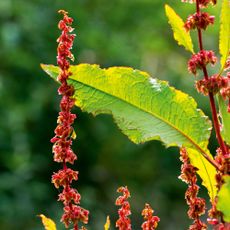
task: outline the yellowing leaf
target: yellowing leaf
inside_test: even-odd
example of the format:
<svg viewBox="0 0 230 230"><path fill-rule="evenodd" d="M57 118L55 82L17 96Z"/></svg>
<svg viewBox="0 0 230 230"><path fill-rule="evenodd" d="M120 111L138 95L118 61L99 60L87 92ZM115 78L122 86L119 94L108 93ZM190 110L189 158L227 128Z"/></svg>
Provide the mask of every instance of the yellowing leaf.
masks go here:
<svg viewBox="0 0 230 230"><path fill-rule="evenodd" d="M225 222L230 222L230 176L228 175L227 175L223 177L223 178L225 182L220 189L220 190L217 196L218 196L217 209L223 213L223 217Z"/></svg>
<svg viewBox="0 0 230 230"><path fill-rule="evenodd" d="M202 177L202 185L206 187L210 197L212 201L215 198L217 191L215 184L216 185L215 177L216 173L216 169L197 151L194 151L194 149L188 148L186 148L188 153L191 164L197 168L198 168L198 171L197 172L200 177L201 179ZM210 152L209 154L210 158L212 158Z"/></svg>
<svg viewBox="0 0 230 230"><path fill-rule="evenodd" d="M39 216L42 220L42 222L45 228L45 230L56 230L56 225L52 219L48 218L42 214L39 215Z"/></svg>
<svg viewBox="0 0 230 230"><path fill-rule="evenodd" d="M106 222L104 226L104 230L109 230L110 226L110 219L108 215L106 221Z"/></svg>
<svg viewBox="0 0 230 230"><path fill-rule="evenodd" d="M228 0L223 0L222 5L221 15L220 20L221 25L220 28L219 49L221 56L221 68L223 69L229 55L230 49L230 1Z"/></svg>
<svg viewBox="0 0 230 230"><path fill-rule="evenodd" d="M189 32L186 31L184 27L184 23L183 21L170 6L166 4L165 7L166 16L167 16L169 20L169 24L171 25L173 32L174 38L178 43L178 45L181 45L185 47L185 49L193 53L194 53L192 40Z"/></svg>

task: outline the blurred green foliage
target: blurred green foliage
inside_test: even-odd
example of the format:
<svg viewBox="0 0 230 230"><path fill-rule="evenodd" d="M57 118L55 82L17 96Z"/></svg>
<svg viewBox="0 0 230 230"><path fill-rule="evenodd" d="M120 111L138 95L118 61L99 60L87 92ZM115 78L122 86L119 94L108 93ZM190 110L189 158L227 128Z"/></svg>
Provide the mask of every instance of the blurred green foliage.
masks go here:
<svg viewBox="0 0 230 230"><path fill-rule="evenodd" d="M173 40L171 31L164 13L164 4L168 2L185 19L186 15L193 11L193 5L183 4L179 1L143 0L64 0L32 0L0 0L0 55L1 59L0 66L0 215L0 229L12 230L16 229L31 230L43 229L40 220L36 215L42 213L54 219L58 224L58 229L64 229L58 222L63 208L56 200L58 192L50 182L50 176L61 166L52 162L51 145L49 141L53 135L58 109L59 98L56 93L57 85L40 68L39 63L55 64L56 50L56 39L59 34L57 23L59 19L58 9L66 9L75 20L77 37L73 52L78 62L97 63L104 67L115 65L131 66L148 72L153 76L169 81L171 85L192 95L199 100L199 106L208 114L208 104L204 97L198 95L193 88L193 79L186 71L186 60L190 55L177 45ZM117 128L110 116L101 116L94 118L76 108L78 116L75 126L78 136L74 146L79 158L74 168L80 171L79 181L75 184L82 196L82 206L90 210L90 216L89 229L97 230L101 229L106 219L106 215L110 214L113 226L117 217L117 208L114 204L117 195L116 188L122 185L127 185L131 191L132 218L134 229L139 229L142 219L140 214L145 202L149 202L161 219L159 229L186 229L189 222L186 215L187 208L184 199L184 192L187 186L177 179L180 172L180 166L178 150L174 148L165 149L160 142L150 142L146 144L137 146L130 142ZM218 26L209 28L205 36L206 43L209 49L217 50L218 37L217 36ZM215 12L216 8L210 10Z"/></svg>

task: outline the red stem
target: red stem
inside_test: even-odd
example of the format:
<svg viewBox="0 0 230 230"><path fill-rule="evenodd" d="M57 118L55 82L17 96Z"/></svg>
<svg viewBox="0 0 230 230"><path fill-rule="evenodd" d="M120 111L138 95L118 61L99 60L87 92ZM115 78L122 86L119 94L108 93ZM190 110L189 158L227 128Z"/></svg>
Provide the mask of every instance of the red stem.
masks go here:
<svg viewBox="0 0 230 230"><path fill-rule="evenodd" d="M217 139L223 154L224 155L226 155L227 151L225 144L221 136L220 129L219 121L218 120L216 107L214 97L212 92L209 92L209 98L212 115L212 118ZM202 32L200 28L198 28L197 30L198 32L198 34L199 48L201 52L203 49ZM207 66L203 66L203 71L204 77L207 81L208 79L208 73L206 67ZM196 10L197 14L200 14L199 0L197 0L196 3Z"/></svg>
<svg viewBox="0 0 230 230"><path fill-rule="evenodd" d="M67 168L67 166L64 158L63 163L63 169L66 170Z"/></svg>

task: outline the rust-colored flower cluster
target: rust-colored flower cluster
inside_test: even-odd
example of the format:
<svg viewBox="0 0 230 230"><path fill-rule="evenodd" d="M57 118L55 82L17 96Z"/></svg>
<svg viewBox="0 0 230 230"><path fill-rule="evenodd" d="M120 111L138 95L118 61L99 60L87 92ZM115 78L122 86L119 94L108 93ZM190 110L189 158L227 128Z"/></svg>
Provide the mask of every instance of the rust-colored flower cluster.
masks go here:
<svg viewBox="0 0 230 230"><path fill-rule="evenodd" d="M188 214L189 218L194 220L192 225L191 225L189 229L192 230L203 230L207 229L207 227L205 223L204 223L200 220L200 216L204 214L205 212L205 201L203 198L197 197L198 192L200 187L196 184L197 180L196 175L197 168L196 168L190 164L190 160L189 159L188 154L185 148L181 148L180 153L180 159L183 163L181 169L181 174L179 177L181 180L188 184L188 188L185 194L185 198L189 207Z"/></svg>
<svg viewBox="0 0 230 230"><path fill-rule="evenodd" d="M62 187L63 189L59 196L59 201L63 202L64 206L64 213L61 220L65 225L67 229L71 223L73 224L74 230L78 230L78 223L80 222L87 223L89 212L79 206L81 197L76 189L71 188L72 181L78 180L78 172L68 168L68 163L73 164L77 157L74 153L71 147L72 143L72 134L74 131L72 125L77 115L71 113L71 110L74 105L75 101L73 97L74 89L72 86L67 84L67 79L71 74L69 70L70 64L69 59L74 61L74 57L70 50L71 50L75 36L75 35L70 33L74 30L71 26L73 19L69 17L67 12L60 10L59 13L63 14L63 19L59 22L58 27L62 32L60 36L57 40L58 44L57 53L57 63L60 68L60 73L57 80L61 83L61 85L58 90L59 94L63 96L60 103L60 110L57 122L58 124L55 130L55 136L50 140L53 144L54 161L64 164L62 169L52 175L52 182L56 188Z"/></svg>
<svg viewBox="0 0 230 230"><path fill-rule="evenodd" d="M196 13L192 15L190 15L187 19L186 24L185 22L184 27L186 30L187 31L198 28L201 29L205 30L209 24L214 24L214 20L215 18L214 16L210 16L207 12L202 12L200 13Z"/></svg>
<svg viewBox="0 0 230 230"><path fill-rule="evenodd" d="M215 56L213 51L210 51L202 50L196 54L193 54L191 58L188 62L188 71L193 74L196 75L197 73L197 69L201 69L202 70L207 64L211 63L213 65L215 64L217 60L216 56Z"/></svg>
<svg viewBox="0 0 230 230"><path fill-rule="evenodd" d="M204 95L208 95L211 91L214 95L219 92L224 95L226 91L227 89L228 91L229 85L228 87L229 82L229 78L222 76L217 75L213 75L207 79L203 79L196 82L196 87L198 92L202 93ZM226 96L227 98L227 95Z"/></svg>
<svg viewBox="0 0 230 230"><path fill-rule="evenodd" d="M204 50L202 36L202 30L205 30L209 25L214 23L214 17L205 12L201 12L202 8L206 8L209 3L216 4L217 0L191 0L190 3L196 3L196 13L191 16L189 16L184 26L187 32L193 29L197 29L198 40L199 44L199 52L193 55L188 62L188 71L195 75L197 74L197 69L201 69L203 73L203 79L196 81L196 87L197 91L209 97L213 119L213 123L220 148L217 149L217 153L214 160L217 170L216 176L217 188L219 192L224 182L222 176L230 174L230 155L228 146L224 142L221 135L221 129L215 104L214 95L218 93L221 95L224 100L228 100L228 112L230 112L230 73L228 72L230 67L230 54L220 73L209 76L206 68L207 64L215 64L217 60L213 51ZM193 177L190 176L195 174L196 169L192 166L188 166L187 159L182 155L185 155L185 151L181 149L181 156L183 163L181 178L185 180L190 185L186 193L186 199L190 207L188 215L195 220L197 218L197 214L192 208L200 209L198 214L202 214L204 211L204 202L196 198L199 187L193 182L192 183ZM214 201L212 201L212 207L209 211L208 223L212 225L217 230L221 230L230 229L230 223L224 223L222 213L217 210L216 206L218 197L215 197ZM197 203L196 206L192 205L191 201L195 199ZM202 227L198 228L196 225L191 229L202 229ZM188 181L188 174L190 179Z"/></svg>
<svg viewBox="0 0 230 230"><path fill-rule="evenodd" d="M157 216L153 216L154 211L149 204L145 204L145 207L142 212L142 217L143 215L145 222L141 225L143 226L141 226L143 230L155 230L157 228L158 224L158 223L160 220L161 219Z"/></svg>
<svg viewBox="0 0 230 230"><path fill-rule="evenodd" d="M209 3L216 4L216 0L192 0L188 1L184 0L184 2L196 3L197 7L196 6L197 11L192 15L190 15L184 25L185 31L189 31L193 29L197 29L198 33L199 42L200 50L198 53L192 55L192 56L188 62L188 71L193 74L197 76L197 70L200 69L204 72L204 79L200 80L196 82L196 87L199 92L205 95L209 95L212 94L212 96L217 93L221 94L224 100L228 100L228 112L230 112L230 73L226 71L228 71L230 67L230 54L227 59L223 70L227 72L227 76L214 75L209 77L207 72L206 67L209 63L213 65L218 61L213 51L204 50L203 48L201 30L205 30L210 24L214 24L214 16L210 16L207 12L201 12L199 8L204 8L208 6Z"/></svg>
<svg viewBox="0 0 230 230"><path fill-rule="evenodd" d="M126 200L130 197L130 193L127 187L127 186L125 187L119 187L117 191L118 192L123 194L123 195L118 197L116 200L115 204L118 206L122 206L121 207L118 211L119 218L116 222L116 227L120 228L118 229L121 230L131 230L131 221L129 217L127 216L131 215L130 205L128 201Z"/></svg>
<svg viewBox="0 0 230 230"><path fill-rule="evenodd" d="M208 7L206 6L210 3L214 5L217 3L217 0L199 0L199 6L203 8L204 7ZM187 2L192 3L196 2L196 0L180 0L183 2Z"/></svg>
<svg viewBox="0 0 230 230"><path fill-rule="evenodd" d="M129 217L127 216L131 215L130 206L129 201L128 203L127 199L130 198L130 193L127 187L127 186L123 187L119 187L117 191L118 192L123 194L117 198L115 204L122 207L118 210L119 219L116 222L116 227L120 230L130 230L132 229L131 225L131 221ZM145 207L142 211L142 215L144 219L144 221L141 227L144 230L154 230L157 228L159 220L161 219L157 216L153 216L154 211L149 204L147 204L146 202Z"/></svg>
<svg viewBox="0 0 230 230"><path fill-rule="evenodd" d="M192 15L190 15L184 25L185 31L189 31L193 29L197 29L198 33L200 50L198 53L192 55L192 56L188 62L188 71L193 74L197 76L197 70L200 69L204 72L204 79L196 82L196 87L199 92L205 95L209 95L209 93L213 94L211 97L216 93L220 93L224 100L228 100L228 112L230 112L230 73L226 71L228 71L230 67L230 54L227 59L224 67L224 71L227 72L226 77L224 76L214 75L209 77L206 68L207 65L210 64L214 65L217 61L217 59L213 51L209 50L204 50L203 48L201 30L205 30L210 24L214 24L214 16L210 16L207 12L201 12L199 8L204 8L208 6L209 3L216 4L216 1L206 0L191 0L190 3L196 3L197 7L197 11ZM182 2L188 2L187 0Z"/></svg>
<svg viewBox="0 0 230 230"><path fill-rule="evenodd" d="M230 114L230 72L228 72L227 75L227 77L225 77L226 81L225 87L222 87L220 91L220 93L222 96L224 100L228 100L228 111Z"/></svg>

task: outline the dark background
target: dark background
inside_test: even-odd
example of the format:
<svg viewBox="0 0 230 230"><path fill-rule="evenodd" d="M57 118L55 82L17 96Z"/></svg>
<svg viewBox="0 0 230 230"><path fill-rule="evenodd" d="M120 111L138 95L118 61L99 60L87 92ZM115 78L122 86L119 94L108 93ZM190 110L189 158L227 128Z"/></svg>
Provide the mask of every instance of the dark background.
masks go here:
<svg viewBox="0 0 230 230"><path fill-rule="evenodd" d="M9 230L37 230L43 228L37 215L42 213L54 219L58 225L58 229L64 229L59 220L62 210L62 205L56 201L58 192L50 182L51 174L62 166L52 161L51 145L49 141L52 136L55 127L60 97L56 96L57 84L46 75L40 68L40 63L56 64L56 38L60 35L56 25L60 17L56 12L60 9L66 9L75 20L74 25L77 36L73 50L77 63L98 63L101 67L118 66L129 66L149 72L153 77L169 81L171 85L188 93L198 100L199 107L209 116L208 103L204 97L197 94L193 87L194 79L186 70L186 61L191 56L174 42L171 31L164 13L164 4L168 2L185 19L188 14L193 12L194 5L184 4L180 1L142 0L31 0L0 0L0 7L0 159L0 229ZM140 229L142 219L140 213L147 201L161 218L159 229L186 229L190 222L186 216L187 208L184 198L186 185L177 179L180 173L180 166L178 148L165 149L163 145L155 140L142 145L136 145L132 143L121 133L113 122L111 116L101 115L95 118L75 108L74 112L78 114L75 126L78 136L73 146L79 158L73 168L80 171L79 179L74 185L82 195L81 205L90 211L89 229L96 230L102 229L107 215L111 216L113 227L117 216L117 208L114 203L117 196L116 189L122 185L128 185L132 196L131 200L133 229ZM205 46L209 49L218 50L218 25L208 29L205 35ZM218 7L210 10L218 15ZM215 148L216 142L212 141L211 149ZM205 195L206 190L202 188L201 195ZM196 37L193 35L196 44Z"/></svg>

